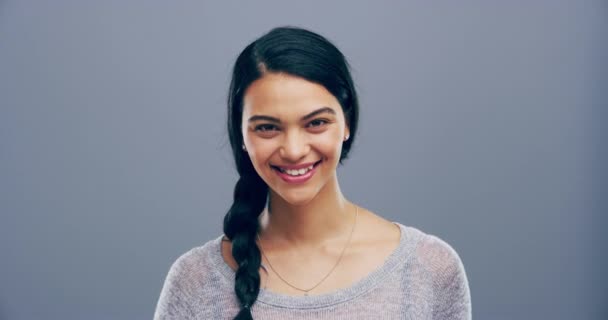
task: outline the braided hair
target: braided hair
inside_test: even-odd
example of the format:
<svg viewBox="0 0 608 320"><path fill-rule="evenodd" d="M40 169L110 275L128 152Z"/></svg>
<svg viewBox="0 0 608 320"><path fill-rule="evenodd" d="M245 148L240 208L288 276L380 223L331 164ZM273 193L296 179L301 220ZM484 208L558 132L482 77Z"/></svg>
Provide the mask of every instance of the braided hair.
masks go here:
<svg viewBox="0 0 608 320"><path fill-rule="evenodd" d="M294 27L282 27L273 29L247 46L239 55L234 66L228 96L228 130L231 147L239 178L234 190L233 203L224 218L224 234L232 241L232 255L238 266L235 276L235 293L242 308L234 320L253 320L251 310L260 292L260 277L261 253L255 241L259 226L258 218L266 205L268 194L268 186L256 172L250 159L243 147L242 125L243 99L246 89L256 80L268 73L284 73L299 77L324 86L339 102L343 110L350 133L350 138L343 143L340 162L347 157L356 133L358 118L358 99L347 61L341 52L325 38L310 31Z"/></svg>

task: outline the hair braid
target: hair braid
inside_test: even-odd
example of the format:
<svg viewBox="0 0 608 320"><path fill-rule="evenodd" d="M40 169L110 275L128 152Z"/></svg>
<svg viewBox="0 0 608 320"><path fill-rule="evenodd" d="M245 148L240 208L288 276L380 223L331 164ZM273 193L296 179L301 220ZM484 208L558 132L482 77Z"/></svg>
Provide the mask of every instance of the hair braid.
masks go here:
<svg viewBox="0 0 608 320"><path fill-rule="evenodd" d="M260 283L259 269L261 262L261 254L256 242L256 235L258 228L258 217L265 207L268 188L261 178L254 172L242 175L236 184L234 192L234 202L224 219L224 233L232 241L232 255L238 265L235 277L235 292L242 308L234 320L246 320L253 319L250 310L259 295Z"/></svg>

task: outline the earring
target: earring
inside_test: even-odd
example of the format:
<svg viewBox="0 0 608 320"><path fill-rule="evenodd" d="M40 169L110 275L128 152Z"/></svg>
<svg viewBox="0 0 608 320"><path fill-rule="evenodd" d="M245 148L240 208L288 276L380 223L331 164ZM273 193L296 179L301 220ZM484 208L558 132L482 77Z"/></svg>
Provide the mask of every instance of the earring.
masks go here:
<svg viewBox="0 0 608 320"><path fill-rule="evenodd" d="M245 145L243 143L242 147L243 151L247 152Z"/></svg>
<svg viewBox="0 0 608 320"><path fill-rule="evenodd" d="M349 135L346 135L344 139L344 141L347 141L349 139Z"/></svg>

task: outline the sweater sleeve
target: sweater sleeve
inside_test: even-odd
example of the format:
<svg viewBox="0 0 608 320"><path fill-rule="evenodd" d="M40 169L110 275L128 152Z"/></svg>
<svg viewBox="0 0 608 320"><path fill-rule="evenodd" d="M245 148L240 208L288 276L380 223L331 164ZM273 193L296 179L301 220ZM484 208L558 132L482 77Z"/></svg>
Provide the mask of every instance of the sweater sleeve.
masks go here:
<svg viewBox="0 0 608 320"><path fill-rule="evenodd" d="M192 299L195 295L194 288L194 282L190 280L195 269L192 264L190 257L192 251L186 253L177 259L170 268L164 283L156 308L154 315L154 320L185 319L195 319L194 309L192 305Z"/></svg>
<svg viewBox="0 0 608 320"><path fill-rule="evenodd" d="M471 299L468 281L462 261L455 250L448 244L439 238L428 234L419 248L419 253L431 277L431 281L434 300L432 304L434 320L469 320L472 318L471 307Z"/></svg>

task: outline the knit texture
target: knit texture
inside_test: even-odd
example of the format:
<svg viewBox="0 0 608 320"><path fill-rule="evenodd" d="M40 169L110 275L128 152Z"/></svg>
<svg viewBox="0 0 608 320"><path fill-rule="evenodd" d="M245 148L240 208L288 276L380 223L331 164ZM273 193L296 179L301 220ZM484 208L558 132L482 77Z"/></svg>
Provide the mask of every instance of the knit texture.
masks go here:
<svg viewBox="0 0 608 320"><path fill-rule="evenodd" d="M415 228L396 223L401 229L400 244L385 261L383 265L349 287L325 294L308 296L293 296L275 293L262 288L258 299L252 308L253 318L269 320L290 319L350 320L357 319L471 319L471 304L469 287L463 264L454 249L438 237L426 234ZM240 309L234 291L234 272L224 261L221 252L221 236L185 253L174 262L169 271L163 286L154 316L155 320L176 319L233 319Z"/></svg>

